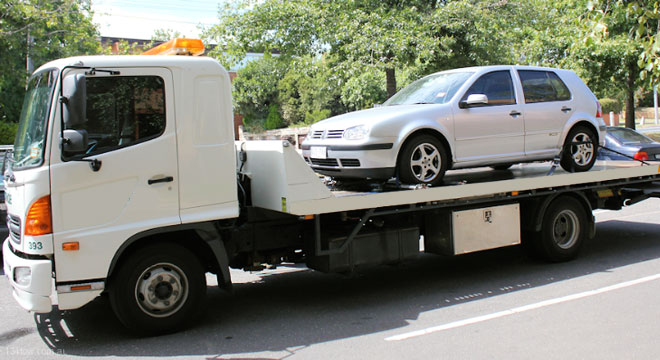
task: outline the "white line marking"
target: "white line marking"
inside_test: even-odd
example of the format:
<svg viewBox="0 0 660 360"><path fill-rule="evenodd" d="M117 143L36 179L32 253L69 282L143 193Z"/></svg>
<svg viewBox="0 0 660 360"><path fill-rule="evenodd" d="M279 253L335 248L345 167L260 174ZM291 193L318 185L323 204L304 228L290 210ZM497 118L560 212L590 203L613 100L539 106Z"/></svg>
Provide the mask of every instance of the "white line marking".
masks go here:
<svg viewBox="0 0 660 360"><path fill-rule="evenodd" d="M466 319L428 328L392 336L385 338L386 341L399 341L430 334L436 332L452 329L482 322L528 311L579 299L604 293L660 279L660 274L657 274L633 280L624 282L601 288L571 295L547 300L490 314L480 316Z"/></svg>

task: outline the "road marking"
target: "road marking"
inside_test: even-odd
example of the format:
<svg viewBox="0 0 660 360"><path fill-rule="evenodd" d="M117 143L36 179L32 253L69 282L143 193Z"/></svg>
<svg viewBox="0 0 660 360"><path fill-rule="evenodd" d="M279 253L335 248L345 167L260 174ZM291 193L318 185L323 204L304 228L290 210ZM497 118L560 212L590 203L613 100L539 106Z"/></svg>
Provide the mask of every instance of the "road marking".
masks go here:
<svg viewBox="0 0 660 360"><path fill-rule="evenodd" d="M461 327L499 318L520 313L545 307L588 297L620 289L652 281L660 279L660 274L653 275L612 285L594 290L587 291L575 294L543 301L494 313L466 319L424 329L391 336L384 339L387 341L399 341L430 334L437 332Z"/></svg>

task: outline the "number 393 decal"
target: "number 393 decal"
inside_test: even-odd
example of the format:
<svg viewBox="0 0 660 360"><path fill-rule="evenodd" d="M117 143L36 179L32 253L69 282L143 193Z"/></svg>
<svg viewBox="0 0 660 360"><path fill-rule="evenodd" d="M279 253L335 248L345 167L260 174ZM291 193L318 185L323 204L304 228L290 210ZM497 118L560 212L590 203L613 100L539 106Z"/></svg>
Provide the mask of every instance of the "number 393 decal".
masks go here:
<svg viewBox="0 0 660 360"><path fill-rule="evenodd" d="M43 246L42 242L28 242L28 249L31 250L42 250L43 248Z"/></svg>

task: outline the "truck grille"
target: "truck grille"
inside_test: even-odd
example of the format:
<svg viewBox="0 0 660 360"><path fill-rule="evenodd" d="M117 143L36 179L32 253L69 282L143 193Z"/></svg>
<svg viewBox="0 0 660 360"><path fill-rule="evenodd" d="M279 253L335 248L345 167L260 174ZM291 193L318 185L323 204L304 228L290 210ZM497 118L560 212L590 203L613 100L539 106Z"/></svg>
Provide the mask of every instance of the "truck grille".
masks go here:
<svg viewBox="0 0 660 360"><path fill-rule="evenodd" d="M13 242L17 244L21 244L21 223L20 218L17 217L12 215L8 215L7 218L7 224L9 232L9 235Z"/></svg>

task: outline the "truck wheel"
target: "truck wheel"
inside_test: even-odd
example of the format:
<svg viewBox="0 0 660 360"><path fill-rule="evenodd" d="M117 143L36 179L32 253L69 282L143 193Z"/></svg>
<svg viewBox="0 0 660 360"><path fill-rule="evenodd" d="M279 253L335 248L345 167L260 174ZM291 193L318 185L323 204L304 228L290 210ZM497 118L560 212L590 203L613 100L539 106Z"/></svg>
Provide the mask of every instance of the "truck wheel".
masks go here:
<svg viewBox="0 0 660 360"><path fill-rule="evenodd" d="M436 137L429 135L420 135L414 137L405 144L399 155L398 164L398 171L400 179L403 183L411 184L415 184L419 183L424 184L436 185L441 183L448 164L446 151L442 143Z"/></svg>
<svg viewBox="0 0 660 360"><path fill-rule="evenodd" d="M206 292L206 282L203 269L197 257L186 248L170 243L152 245L139 249L123 262L112 277L109 294L112 307L119 320L129 329L142 334L157 334L173 332L188 324L201 313Z"/></svg>
<svg viewBox="0 0 660 360"><path fill-rule="evenodd" d="M588 128L583 126L575 126L568 134L566 138L560 163L561 167L568 172L582 172L590 170L594 164L596 160L598 145L594 132Z"/></svg>
<svg viewBox="0 0 660 360"><path fill-rule="evenodd" d="M534 252L543 259L553 262L558 262L567 261L573 259L577 256L582 245L588 235L589 227L586 211L579 201L571 197L564 196L556 199L551 203L545 212L540 233L536 233L534 237L531 239Z"/></svg>

